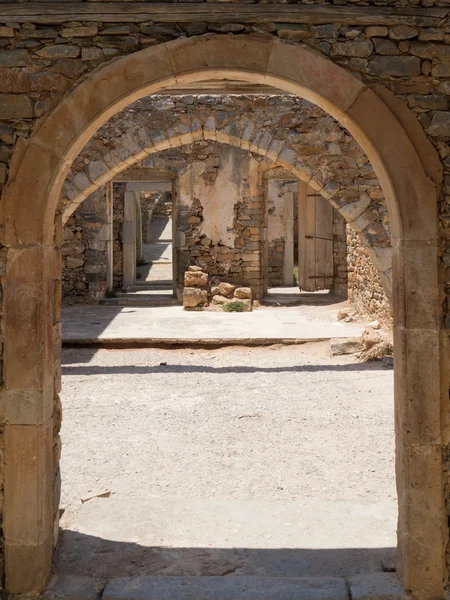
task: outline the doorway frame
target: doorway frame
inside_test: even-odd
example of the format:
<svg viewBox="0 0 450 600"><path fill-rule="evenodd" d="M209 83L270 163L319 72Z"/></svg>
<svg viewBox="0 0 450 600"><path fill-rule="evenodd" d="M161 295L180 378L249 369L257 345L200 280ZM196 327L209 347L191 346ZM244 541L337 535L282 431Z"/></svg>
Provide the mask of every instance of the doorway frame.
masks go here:
<svg viewBox="0 0 450 600"><path fill-rule="evenodd" d="M420 158L419 145L427 140L422 132L411 137L396 115L379 96L356 77L316 51L267 36L209 34L159 44L121 58L88 76L41 122L15 152L4 194L4 238L8 251L4 290L4 387L0 393L5 425L4 525L6 590L13 593L41 591L48 581L58 516L54 506L55 466L58 460L53 433L58 427L54 396L60 392L60 301L57 283L60 271L58 236L55 243L55 217L63 183L71 164L85 143L102 124L130 103L166 87L200 81L229 79L270 85L302 97L321 107L348 129L367 154L380 181L390 213L393 251L393 298L395 354L395 411L397 480L399 511L398 536L398 575L405 588L420 599L443 598L447 574L445 555L448 538L441 450L449 441L446 410L448 399L447 343L441 324L437 237L437 200L439 188Z"/></svg>

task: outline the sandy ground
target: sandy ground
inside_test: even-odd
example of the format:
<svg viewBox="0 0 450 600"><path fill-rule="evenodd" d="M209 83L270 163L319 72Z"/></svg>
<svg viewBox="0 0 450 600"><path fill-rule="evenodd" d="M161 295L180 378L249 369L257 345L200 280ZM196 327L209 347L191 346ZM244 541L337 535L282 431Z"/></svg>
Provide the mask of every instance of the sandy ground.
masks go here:
<svg viewBox="0 0 450 600"><path fill-rule="evenodd" d="M62 475L64 480L62 503L66 505L98 489L112 489L116 494L139 495L144 493L202 497L225 496L294 499L298 496L321 496L335 499L358 498L382 499L394 496L393 372L378 363L362 365L350 357L329 357L326 343L290 347L157 350L152 349L120 350L66 349L63 354L63 442Z"/></svg>
<svg viewBox="0 0 450 600"><path fill-rule="evenodd" d="M378 548L395 546L396 493L394 475L393 370L383 363L360 364L350 357L330 357L327 342L295 346L256 348L233 347L213 350L161 349L112 350L65 349L63 353L62 504L65 508L63 541L58 568L64 572L88 572L107 578L118 574L221 574L230 572L276 574L345 574L360 570L363 557L370 571L379 559ZM260 555L264 548L294 548L298 539L302 548L324 549L319 562L316 555ZM193 547L226 548L232 547L259 548L259 554L246 550L237 555L192 553ZM367 559L358 549L351 556L334 553L330 564L328 548L375 548ZM110 499L96 499L81 505L80 498L108 490L112 492ZM181 558L172 548L181 546L191 550ZM131 568L122 569L132 555ZM338 566L347 561L347 571Z"/></svg>

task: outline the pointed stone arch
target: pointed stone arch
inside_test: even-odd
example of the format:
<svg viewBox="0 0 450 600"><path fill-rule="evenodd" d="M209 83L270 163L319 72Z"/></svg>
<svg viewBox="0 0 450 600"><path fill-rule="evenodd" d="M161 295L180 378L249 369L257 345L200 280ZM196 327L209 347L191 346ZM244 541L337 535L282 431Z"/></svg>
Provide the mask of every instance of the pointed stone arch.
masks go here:
<svg viewBox="0 0 450 600"><path fill-rule="evenodd" d="M435 183L427 176L417 150L398 119L377 94L350 73L323 56L307 48L268 37L209 35L167 42L121 58L88 77L36 126L29 140L22 140L15 152L3 197L4 243L8 248L6 275L4 279L4 386L1 396L5 422L4 530L7 591L16 593L42 590L50 573L56 513L52 501L59 450L52 433L58 429L59 358L57 353L60 335L57 282L60 270L54 221L61 189L70 165L92 134L113 115L139 98L175 84L188 84L204 80L231 79L267 85L298 95L320 106L349 130L367 154L380 181L390 213L393 254L393 298L396 348L395 365L396 386L397 480L399 503L398 548L398 574L406 589L422 600L443 597L446 579L445 550L448 532L444 501L441 448L444 432L441 420L441 407L448 393L442 380L442 401L440 367L445 355L439 335L440 324L437 247L437 191Z"/></svg>

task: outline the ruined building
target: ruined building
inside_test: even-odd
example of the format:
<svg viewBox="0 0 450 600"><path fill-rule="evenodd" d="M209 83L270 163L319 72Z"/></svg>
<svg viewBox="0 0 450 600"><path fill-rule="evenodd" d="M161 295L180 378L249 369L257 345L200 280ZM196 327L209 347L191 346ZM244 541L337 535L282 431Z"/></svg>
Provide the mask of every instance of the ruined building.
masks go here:
<svg viewBox="0 0 450 600"><path fill-rule="evenodd" d="M449 315L450 113L450 20L446 0L263 2L50 2L0 2L0 77L1 289L2 375L1 404L2 580L7 593L41 592L48 582L58 530L60 470L61 297L93 301L133 280L139 248L133 229L146 193L167 192L173 196L175 294L180 292L182 272L193 262L252 287L256 298L281 281L293 251L285 252L287 235L267 235L271 196L303 196L303 205L326 206L331 222L323 241L335 244L322 285L343 294L348 288L362 308L389 300L394 320L396 457L399 512L397 575L408 595L423 600L445 598L449 580L448 538L449 484L449 364L447 331ZM138 182L171 182L169 190L130 186ZM376 294L367 296L361 283L364 274L376 282ZM223 184L234 194L232 203L219 202ZM274 192L274 180L294 187ZM298 264L299 275L317 276ZM296 244L312 241L308 232Z"/></svg>

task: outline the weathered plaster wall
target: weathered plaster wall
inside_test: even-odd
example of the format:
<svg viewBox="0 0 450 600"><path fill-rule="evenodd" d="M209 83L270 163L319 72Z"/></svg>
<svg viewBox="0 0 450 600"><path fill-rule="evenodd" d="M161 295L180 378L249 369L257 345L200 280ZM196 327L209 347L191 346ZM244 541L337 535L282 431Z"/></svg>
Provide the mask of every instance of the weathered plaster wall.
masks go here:
<svg viewBox="0 0 450 600"><path fill-rule="evenodd" d="M192 162L180 177L180 201L178 217L178 226L182 233L182 239L179 251L179 281L190 262L194 261L210 275L226 276L243 285L250 285L258 298L262 292L262 275L261 271L263 210L264 201L258 175L259 162L249 153L235 147L213 144L213 153L206 158Z"/></svg>

